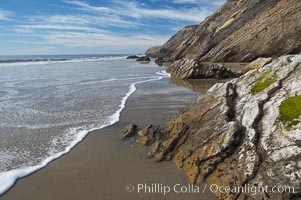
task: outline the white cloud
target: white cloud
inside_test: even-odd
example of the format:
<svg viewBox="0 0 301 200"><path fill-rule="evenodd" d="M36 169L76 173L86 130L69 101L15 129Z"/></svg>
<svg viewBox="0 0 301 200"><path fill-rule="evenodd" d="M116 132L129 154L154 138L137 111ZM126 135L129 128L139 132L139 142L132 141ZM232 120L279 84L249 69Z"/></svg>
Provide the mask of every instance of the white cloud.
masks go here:
<svg viewBox="0 0 301 200"><path fill-rule="evenodd" d="M33 24L29 25L21 25L16 27L20 29L19 30L18 32L20 32L24 29L25 30L39 29L54 30L68 30L79 31L96 32L108 32L108 31L100 29L83 26L64 25L47 24ZM28 31L31 32L33 31Z"/></svg>
<svg viewBox="0 0 301 200"><path fill-rule="evenodd" d="M127 48L144 47L148 47L156 45L160 45L167 41L170 36L164 36L142 35L124 36L120 36L112 34L89 33L69 32L63 32L65 33L57 32L53 32L44 36L44 38L48 43L55 44L65 45L69 47L84 47L88 48L97 47L101 47L105 48L107 47L114 48L118 48L118 49L122 48L126 49Z"/></svg>
<svg viewBox="0 0 301 200"><path fill-rule="evenodd" d="M73 0L67 1L69 0L65 1L67 3L79 6L79 7L84 8L90 10L98 11L102 11L107 12L111 10L107 7L99 7L101 6L97 7L91 6L87 3L75 0Z"/></svg>
<svg viewBox="0 0 301 200"><path fill-rule="evenodd" d="M127 17L135 19L151 18L155 18L172 20L179 21L200 22L207 17L211 13L205 8L189 8L191 9L184 8L180 9L172 8L161 8L153 9L155 8L150 9L145 7L141 4L133 1L114 1L114 3L111 7L97 6L93 6L87 3L80 1L63 1L66 3L74 5L78 9L87 11L96 12L102 15L118 16L123 17Z"/></svg>
<svg viewBox="0 0 301 200"><path fill-rule="evenodd" d="M81 14L77 15L59 15L41 16L43 15L38 16L34 16L28 17L29 22L32 24L53 24L58 25L56 24L64 25L68 24L69 25L95 25L104 27L105 26L119 27L126 28L131 28L140 25L142 25L137 22L135 22L123 19L117 16L106 16L94 15Z"/></svg>
<svg viewBox="0 0 301 200"><path fill-rule="evenodd" d="M26 16L24 21L17 25L10 27L10 37L14 37L13 43L23 45L32 44L36 47L45 46L45 48L20 49L14 54L24 54L24 52L30 52L30 54L38 54L42 53L47 54L57 53L63 49L64 52L68 51L81 53L94 52L100 52L104 53L115 52L131 52L138 49L140 53L149 47L163 44L169 39L171 35L162 33L156 34L158 27L155 27L153 33L146 30L152 30L154 26L163 26L168 29L176 27L177 31L184 24L199 23L209 15L212 11L207 6L203 7L196 6L193 8L184 7L176 8L169 7L151 8L144 4L131 0L126 1L114 0L108 5L99 6L76 0L66 0L64 9L73 9L73 13L63 14ZM14 13L5 13L0 9L0 19L8 19ZM162 19L163 24L149 24L150 19ZM173 0L179 3L184 1L197 2L196 0ZM211 0L209 6L214 4ZM214 2L221 2L221 0L217 0ZM56 46L58 49L51 47ZM10 54L9 50L6 54Z"/></svg>
<svg viewBox="0 0 301 200"><path fill-rule="evenodd" d="M0 55L30 55L28 54L37 55L47 55L54 54L56 53L56 49L53 47L43 47L41 48L18 48L11 50L7 49L3 50L0 50Z"/></svg>
<svg viewBox="0 0 301 200"><path fill-rule="evenodd" d="M206 4L209 6L207 7L214 6L219 6L226 2L226 0L172 0L172 3L179 4L184 4L188 3L195 4Z"/></svg>
<svg viewBox="0 0 301 200"><path fill-rule="evenodd" d="M11 18L14 14L13 12L4 10L0 10L0 20L10 20Z"/></svg>
<svg viewBox="0 0 301 200"><path fill-rule="evenodd" d="M173 3L177 3L181 4L188 3L199 3L199 0L172 0Z"/></svg>
<svg viewBox="0 0 301 200"><path fill-rule="evenodd" d="M161 45L167 41L170 37L170 35L162 35L164 36L156 35L139 34L129 35L116 35L116 33L113 33L106 30L96 29L95 30L87 28L88 32L78 32L75 27L63 29L64 27L58 26L46 25L42 26L38 25L40 26L30 27L30 28L37 29L46 29L46 33L35 34L31 33L23 33L22 38L13 41L14 43L23 44L30 44L48 46L50 45L59 46L70 49L76 49L80 50L85 48L85 50L94 49L101 49L104 54L106 50L110 49L110 52L118 51L122 50L122 52L130 52L134 49L144 49L148 48L152 46ZM44 49L41 52L53 53L54 49ZM35 40L30 39L26 39L26 36L34 36ZM27 51L33 54L39 53L35 50L34 50L32 51ZM22 52L27 52L23 48ZM10 54L9 50L7 53L3 52L6 54ZM19 27L20 31L23 27ZM81 27L77 27L78 30Z"/></svg>

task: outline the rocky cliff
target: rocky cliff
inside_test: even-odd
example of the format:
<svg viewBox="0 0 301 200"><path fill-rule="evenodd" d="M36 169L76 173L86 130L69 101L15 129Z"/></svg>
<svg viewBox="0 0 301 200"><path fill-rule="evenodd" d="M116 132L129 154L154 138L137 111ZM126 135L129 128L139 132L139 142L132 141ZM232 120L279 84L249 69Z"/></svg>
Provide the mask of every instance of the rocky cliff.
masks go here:
<svg viewBox="0 0 301 200"><path fill-rule="evenodd" d="M222 62L252 62L242 70L245 74L240 77L224 83L216 84L204 95L172 117L161 127L150 126L142 130L141 144L146 145L151 145L150 157L154 157L157 161L172 160L178 168L183 169L189 178L190 182L198 184L205 182L233 188L256 186L257 189L268 188L260 192L232 191L217 193L218 199L301 199L301 188L300 184L301 170L301 57L301 0L228 0L226 4L200 24L186 27L180 31L162 46L150 49L147 53L162 60L167 59L173 62L169 67L172 77L184 79L197 78L222 78L237 77L241 73L236 73L224 66ZM283 192L270 190L280 188Z"/></svg>
<svg viewBox="0 0 301 200"><path fill-rule="evenodd" d="M164 126L160 127L149 126L138 133L143 136L141 140L142 145L152 144L150 156L158 161L173 160L177 167L184 170L189 178L190 182L198 184L204 182L221 186L241 187L248 186L264 187L268 186L270 190L274 187L293 187L295 191L277 192L259 192L255 194L250 192L233 192L217 193L218 199L300 199L301 153L301 55L285 56L266 63L262 68L249 71L245 75L227 82L216 84L194 102L169 119Z"/></svg>
<svg viewBox="0 0 301 200"><path fill-rule="evenodd" d="M197 59L198 61L211 62L248 62L260 57L277 57L283 55L297 53L301 52L301 0L229 0L223 6L199 25L188 26L178 32L168 41L163 46L150 49L146 54L155 57L169 58L171 60L178 60L184 58Z"/></svg>

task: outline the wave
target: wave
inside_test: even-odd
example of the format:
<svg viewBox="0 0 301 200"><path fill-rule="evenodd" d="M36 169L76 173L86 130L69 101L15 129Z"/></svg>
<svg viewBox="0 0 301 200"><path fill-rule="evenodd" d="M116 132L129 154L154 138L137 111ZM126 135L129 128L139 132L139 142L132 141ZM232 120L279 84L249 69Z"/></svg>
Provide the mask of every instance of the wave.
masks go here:
<svg viewBox="0 0 301 200"><path fill-rule="evenodd" d="M165 76L170 78L171 77L170 73L169 73L164 70L163 71L159 71L155 73L158 75Z"/></svg>
<svg viewBox="0 0 301 200"><path fill-rule="evenodd" d="M121 112L125 107L127 99L136 91L136 85L142 83L160 80L164 77L158 75L157 77L146 80L133 83L129 86L129 90L121 100L118 110L112 115L108 119L108 123L96 128L91 129L87 130L80 130L80 128L74 128L70 129L70 132L76 133L76 138L71 142L69 146L65 148L63 152L56 153L50 156L37 165L23 168L16 169L0 173L0 196L9 190L15 183L19 179L27 176L47 166L50 162L55 160L67 153L86 137L90 132L101 129L113 125L119 121Z"/></svg>
<svg viewBox="0 0 301 200"><path fill-rule="evenodd" d="M145 77L137 76L138 77L126 78L112 78L104 80L102 80L88 81L79 83L79 85L86 85L98 83L110 82L121 81L133 80L138 79L152 78L159 77L157 76L149 76ZM157 73L155 73L161 76L165 76L165 75Z"/></svg>
<svg viewBox="0 0 301 200"><path fill-rule="evenodd" d="M44 58L26 59L22 59L4 60L0 60L0 66L20 66L37 65L41 65L57 63L74 63L87 62L104 61L117 60L124 59L127 57L125 56L105 56L101 57L97 57L79 58Z"/></svg>

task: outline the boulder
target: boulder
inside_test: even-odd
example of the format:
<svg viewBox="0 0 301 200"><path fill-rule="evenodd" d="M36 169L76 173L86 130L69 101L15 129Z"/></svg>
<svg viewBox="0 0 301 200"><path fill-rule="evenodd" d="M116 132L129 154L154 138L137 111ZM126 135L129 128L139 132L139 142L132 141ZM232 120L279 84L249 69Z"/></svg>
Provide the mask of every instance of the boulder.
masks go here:
<svg viewBox="0 0 301 200"><path fill-rule="evenodd" d="M134 124L131 124L127 125L123 133L122 139L125 139L133 137L136 135L137 127L138 126Z"/></svg>

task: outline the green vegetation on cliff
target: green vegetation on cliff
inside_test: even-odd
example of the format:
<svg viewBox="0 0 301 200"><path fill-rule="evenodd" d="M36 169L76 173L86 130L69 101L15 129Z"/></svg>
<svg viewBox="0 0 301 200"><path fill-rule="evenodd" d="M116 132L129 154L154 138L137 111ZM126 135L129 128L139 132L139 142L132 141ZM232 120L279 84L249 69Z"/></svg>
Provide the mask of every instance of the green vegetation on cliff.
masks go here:
<svg viewBox="0 0 301 200"><path fill-rule="evenodd" d="M275 82L276 82L276 80L272 78L272 76L270 72L271 71L266 71L268 72L263 73L256 81L254 85L251 90L251 91L253 95L262 91L266 88L268 87Z"/></svg>
<svg viewBox="0 0 301 200"><path fill-rule="evenodd" d="M281 116L281 120L285 122L289 127L292 126L297 125L299 122L298 118L300 117L301 113L301 96L293 96L295 97L291 97L283 101L279 107L279 111Z"/></svg>

